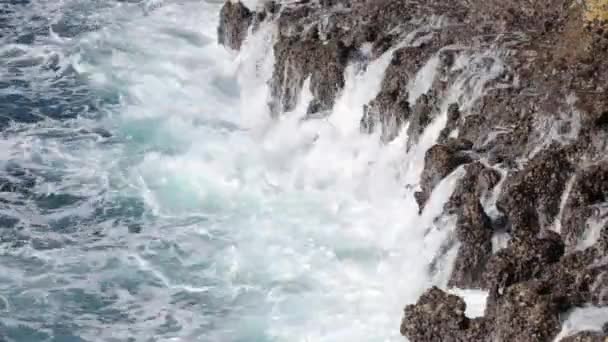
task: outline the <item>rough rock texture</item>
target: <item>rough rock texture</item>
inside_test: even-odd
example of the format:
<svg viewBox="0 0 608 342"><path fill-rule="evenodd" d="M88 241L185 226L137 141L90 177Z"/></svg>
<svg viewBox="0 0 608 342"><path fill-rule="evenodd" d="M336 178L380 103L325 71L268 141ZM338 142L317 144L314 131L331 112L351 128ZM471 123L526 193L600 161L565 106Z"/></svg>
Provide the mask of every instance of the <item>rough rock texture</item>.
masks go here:
<svg viewBox="0 0 608 342"><path fill-rule="evenodd" d="M461 123L462 118L462 114L459 107L457 103L451 103L448 107L446 114L447 118L446 126L441 132L438 139L439 142L443 143L449 138L449 134L458 128ZM473 142L469 142L471 143L470 149L473 147ZM464 140L469 141L465 138Z"/></svg>
<svg viewBox="0 0 608 342"><path fill-rule="evenodd" d="M456 169L460 165L471 162L472 158L461 148L469 146L461 141L453 141L449 144L439 144L435 145L428 150L425 155L425 166L421 176L421 190L415 194L417 202L421 211L435 186L444 178Z"/></svg>
<svg viewBox="0 0 608 342"><path fill-rule="evenodd" d="M436 287L433 287L421 296L415 305L408 305L405 309L405 315L402 321L400 330L403 335L408 337L413 341L444 341L449 342L482 341L490 341L485 319L470 319L465 316L466 303L457 296L446 293Z"/></svg>
<svg viewBox="0 0 608 342"><path fill-rule="evenodd" d="M565 337L560 340L562 342L604 342L608 341L608 335L601 332L592 332L586 331L584 332L580 332L570 336Z"/></svg>
<svg viewBox="0 0 608 342"><path fill-rule="evenodd" d="M497 204L500 210L506 214L509 219L511 227L511 233L516 236L529 236L537 234L541 228L547 226L552 223L559 212L561 197L566 184L572 173L573 167L567 159L565 151L556 147L551 147L538 154L526 164L524 168L507 178Z"/></svg>
<svg viewBox="0 0 608 342"><path fill-rule="evenodd" d="M559 333L560 327L559 313L557 305L552 299L549 287L547 283L536 281L530 281L516 284L508 288L500 299L493 316L494 330L494 339L500 341L550 341Z"/></svg>
<svg viewBox="0 0 608 342"><path fill-rule="evenodd" d="M485 288L489 289L489 295L486 308L486 315L490 318L496 317L496 314L502 304L506 299L505 294L509 288L517 284L541 277L541 275L546 269L547 265L558 262L564 251L564 246L557 234L551 233L547 233L547 237L530 240L526 239L522 240L516 239L512 240L507 248L499 251L489 260L484 273Z"/></svg>
<svg viewBox="0 0 608 342"><path fill-rule="evenodd" d="M253 13L245 6L240 2L227 1L220 12L220 22L218 28L218 39L219 43L232 49L239 50L245 38L246 38L249 27L253 19Z"/></svg>
<svg viewBox="0 0 608 342"><path fill-rule="evenodd" d="M551 290L554 298L561 303L561 309L565 310L570 308L587 304L600 305L607 305L606 290L608 290L608 280L606 277L608 274L608 268L606 264L596 262L599 258L605 256L605 251L601 251L593 249L586 249L588 250L579 251L565 255L558 263L546 266L546 269L540 274L539 278L552 284Z"/></svg>
<svg viewBox="0 0 608 342"><path fill-rule="evenodd" d="M606 203L608 195L608 162L600 162L600 163L581 169L576 175L561 218L562 226L562 233L567 244L571 247L575 247L585 231L586 227L586 221L592 216L598 216L602 215L601 209L596 206Z"/></svg>
<svg viewBox="0 0 608 342"><path fill-rule="evenodd" d="M362 133L379 132L382 141L387 143L404 133L403 154L422 145L426 160L415 196L421 213L436 186L460 166L465 171L445 206L443 215L454 215L456 224L451 237L458 248L447 286L484 289L490 292L484 317L472 319L465 317L463 300L434 287L406 308L400 332L412 341L551 341L560 330L560 314L585 305L608 306L608 45L608 12L604 0L327 0L270 2L253 14L237 2L227 2L220 15L219 40L227 46L238 50L251 24L254 32L262 22L276 24L274 73L269 83L272 97L269 105L273 116L284 115L295 108L307 79L312 99L307 111L311 118L321 117L330 111L345 85L345 69L350 65L363 71L373 59L385 58L388 65L377 94L357 113ZM568 338L564 341L594 341L605 336L587 331ZM510 237L509 243L494 247L492 240L498 232Z"/></svg>
<svg viewBox="0 0 608 342"><path fill-rule="evenodd" d="M386 76L383 81L380 92L365 108L361 124L362 130L366 132L372 132L380 127L382 140L389 141L396 137L403 125L409 121L408 135L409 137L408 148L413 145L426 126L430 123L432 118L437 114L440 105L439 100L445 83L440 82L441 78L433 84L432 94L422 94L417 98L412 98L409 87L415 80L417 72L428 62L435 53L439 53L437 65L438 73L445 77L449 75L449 69L454 61L454 51L448 50L440 52L440 48L451 42L445 32L443 34L433 35L434 39L421 46L406 46L395 51L392 56L391 62L386 71Z"/></svg>
<svg viewBox="0 0 608 342"><path fill-rule="evenodd" d="M474 196L480 199L480 200L488 197L491 192L501 179L500 173L496 170L483 164L483 163L476 161L465 166L466 173L464 177L460 179L446 206L446 212L451 213L458 213L462 207L467 197ZM471 145L466 145L462 146L463 149L470 148ZM467 140L459 140L463 142Z"/></svg>
<svg viewBox="0 0 608 342"><path fill-rule="evenodd" d="M499 227L487 215L480 202L488 197L500 180L500 175L497 171L486 166L480 162L476 161L464 167L466 171L465 176L461 178L445 207L445 212L449 214L455 214L457 218L455 231L457 239L460 243L448 285L461 288L484 288L482 277L486 264L492 253L492 236Z"/></svg>
<svg viewBox="0 0 608 342"><path fill-rule="evenodd" d="M330 40L321 45L319 33L316 29L312 29L304 36L283 37L274 47L276 62L275 66L276 70L282 70L284 72L276 73L271 84L271 90L273 97L272 112L276 114L294 109L306 78L310 78L310 88L314 99L307 110L311 114L331 109L337 95L344 85L344 70L347 64L350 49L342 44L339 40Z"/></svg>
<svg viewBox="0 0 608 342"><path fill-rule="evenodd" d="M490 260L484 274L486 286L490 291L490 296L502 293L508 287L516 283L526 281L537 277L545 270L548 265L559 261L564 252L564 246L559 236L555 232L548 231L543 238L515 239L511 240L507 248L501 250L494 254Z"/></svg>
<svg viewBox="0 0 608 342"><path fill-rule="evenodd" d="M456 236L460 244L458 252L452 272L449 285L461 288L482 288L482 283L481 276L486 263L492 252L492 244L491 240L493 233L491 222L487 216L477 196L473 193L463 197L461 210L456 225Z"/></svg>

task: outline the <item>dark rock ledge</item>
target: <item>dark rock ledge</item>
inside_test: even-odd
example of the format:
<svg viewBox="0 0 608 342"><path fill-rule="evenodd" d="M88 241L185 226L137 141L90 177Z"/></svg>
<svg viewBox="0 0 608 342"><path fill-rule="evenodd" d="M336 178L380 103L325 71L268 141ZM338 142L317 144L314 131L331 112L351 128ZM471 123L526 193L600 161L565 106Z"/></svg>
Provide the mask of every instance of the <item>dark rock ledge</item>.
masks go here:
<svg viewBox="0 0 608 342"><path fill-rule="evenodd" d="M561 317L569 310L587 305L608 306L608 13L608 3L604 0L302 0L281 4L270 0L253 12L237 1L227 1L220 14L219 42L238 51L250 30L255 31L264 21L277 26L274 75L270 81L272 115L283 115L292 110L308 77L313 100L308 109L309 115L328 112L344 86L344 70L349 63L364 67L370 61L391 50L392 57L378 95L362 109L361 132L379 131L384 142L394 139L407 123L407 149L414 147L428 125L441 114L448 119L435 144L427 151L416 199L422 212L428 199L439 182L460 166L466 169L443 211L457 217L454 235L459 244L448 286L486 290L489 294L484 317L472 319L465 316L465 301L434 286L405 309L400 332L411 341L552 341L561 329ZM454 65L459 55L473 52L496 51L505 68L488 83L485 94L471 103L459 99L445 107L446 94L462 74ZM415 97L408 89L417 72L436 57L436 76L427 92ZM608 332L580 332L561 341L607 341ZM505 249L495 249L491 241L497 232L511 237ZM497 59L482 57L475 62L480 71L491 70ZM485 208L491 197L497 199L491 217Z"/></svg>

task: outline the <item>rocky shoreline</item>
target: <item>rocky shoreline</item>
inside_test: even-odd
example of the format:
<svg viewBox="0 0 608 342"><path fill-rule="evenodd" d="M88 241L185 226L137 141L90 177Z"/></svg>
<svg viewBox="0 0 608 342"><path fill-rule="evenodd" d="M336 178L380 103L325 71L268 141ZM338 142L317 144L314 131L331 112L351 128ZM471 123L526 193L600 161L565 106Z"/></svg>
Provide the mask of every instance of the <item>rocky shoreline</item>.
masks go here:
<svg viewBox="0 0 608 342"><path fill-rule="evenodd" d="M356 63L362 66L388 52L392 55L378 96L363 108L361 132L379 131L383 141L388 142L407 126L407 148L413 147L432 121L444 115L445 125L434 146L428 149L416 199L422 212L435 186L460 166L466 171L443 210L457 218L453 244L458 249L448 286L484 290L489 293L484 317L472 319L465 316L465 301L436 287L425 292L416 303L406 306L400 332L411 341L552 341L561 330L562 316L574 308L608 305L608 3L604 0L507 0L451 0L302 0L281 4L271 1L250 10L238 1L227 1L220 14L219 42L232 49L239 49L250 31L256 31L263 22L273 21L277 28L274 73L269 85L272 98L269 108L275 117L293 109L307 78L313 98L307 113L318 116L330 111L345 82L344 73L348 64ZM436 75L422 94L413 94L407 85L432 59ZM603 331L586 331L561 339L565 341L607 341L608 324ZM477 96L451 98L454 86L481 85L469 91ZM499 234L508 238L505 246L497 246L492 239ZM466 73L460 65L464 55L473 71ZM496 210L489 211L490 197Z"/></svg>

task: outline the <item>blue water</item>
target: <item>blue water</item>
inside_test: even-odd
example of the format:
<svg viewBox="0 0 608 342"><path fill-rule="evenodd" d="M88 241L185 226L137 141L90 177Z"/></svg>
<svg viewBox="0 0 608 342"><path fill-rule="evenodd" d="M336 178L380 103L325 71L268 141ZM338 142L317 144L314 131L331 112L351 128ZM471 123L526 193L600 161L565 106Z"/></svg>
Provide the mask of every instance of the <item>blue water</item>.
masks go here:
<svg viewBox="0 0 608 342"><path fill-rule="evenodd" d="M317 122L304 122L306 93L298 110L274 122L267 113L267 80L272 69L272 26L264 27L239 55L216 45L216 24L221 1L179 0L38 0L0 1L0 341L401 341L398 330L403 305L414 300L433 280L427 268L445 235L427 232L455 180L448 181L426 217L419 218L408 183L416 184L427 142L409 156L403 153L404 138L384 147L375 136L361 136L358 127L362 105L376 94L390 55L369 66L363 75L349 69L347 87L331 117ZM436 126L428 141L441 130Z"/></svg>

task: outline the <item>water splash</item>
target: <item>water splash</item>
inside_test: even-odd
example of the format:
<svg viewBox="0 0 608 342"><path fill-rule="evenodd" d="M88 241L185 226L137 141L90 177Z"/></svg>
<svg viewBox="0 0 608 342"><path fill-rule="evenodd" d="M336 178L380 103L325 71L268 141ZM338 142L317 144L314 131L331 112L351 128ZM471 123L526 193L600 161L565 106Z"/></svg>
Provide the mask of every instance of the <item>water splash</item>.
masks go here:
<svg viewBox="0 0 608 342"><path fill-rule="evenodd" d="M18 218L14 236L1 235L0 324L8 340L49 340L65 338L112 341L307 341L375 341L402 340L397 329L404 305L412 302L431 284L446 285L454 249L442 256L439 269L430 270L453 231L455 218L442 216L443 207L464 171L460 167L437 186L422 216L413 198L422 171L424 156L445 125L447 106L456 101L465 109L487 91L487 85L502 69L497 53L464 51L456 63L460 73L418 144L406 152L407 128L391 144L382 144L378 136L361 134L359 126L363 106L377 94L393 50L367 65L364 72L353 66L347 67L345 87L329 117L303 121L311 94L304 90L294 111L273 120L267 108L269 80L274 62L272 47L276 27L266 23L248 38L239 55L215 45L215 28L220 2L180 1L104 2L98 8L82 1L37 2L32 12L22 12L24 19L49 12L48 34L38 37L8 60L12 63L36 56L43 58L14 77L39 86L40 93L59 87L69 93L53 93L62 101L81 91L90 106L65 119L41 119L36 125L12 123L2 134L3 175L25 189L0 205L0 214ZM435 77L435 56L418 73L412 86L417 96L425 93ZM428 39L425 28L405 36L404 45ZM59 69L45 75L41 69L57 56ZM53 79L68 71L72 83L57 85ZM70 23L68 13L81 13Z"/></svg>
<svg viewBox="0 0 608 342"><path fill-rule="evenodd" d="M608 320L608 308L591 307L578 308L573 310L567 314L562 324L562 330L553 341L557 342L568 336L576 334L577 332L586 331L602 331L602 327Z"/></svg>

